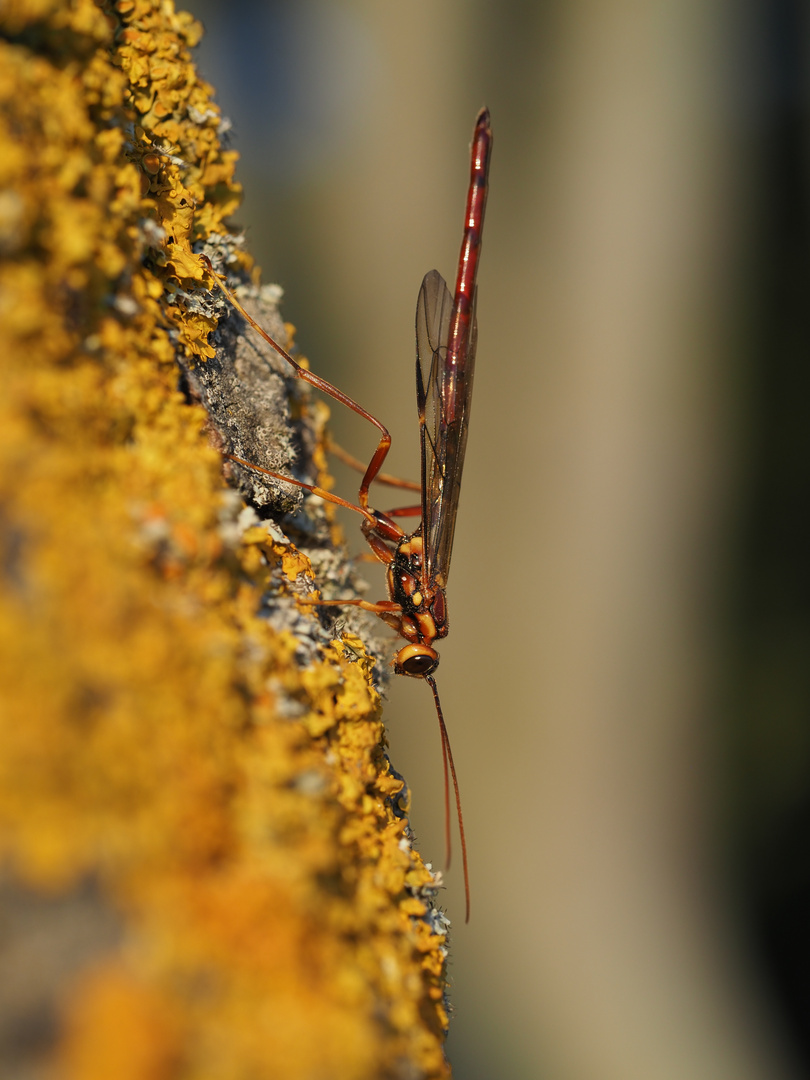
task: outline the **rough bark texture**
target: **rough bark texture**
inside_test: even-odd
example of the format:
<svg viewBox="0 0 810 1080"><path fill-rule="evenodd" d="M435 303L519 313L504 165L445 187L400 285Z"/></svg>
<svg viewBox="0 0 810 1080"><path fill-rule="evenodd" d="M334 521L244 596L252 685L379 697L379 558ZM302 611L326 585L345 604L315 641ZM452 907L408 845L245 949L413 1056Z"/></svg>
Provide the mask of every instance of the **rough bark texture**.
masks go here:
<svg viewBox="0 0 810 1080"><path fill-rule="evenodd" d="M201 29L167 0L10 0L0 12L0 326L4 386L0 404L0 941L0 1070L4 1075L146 1080L180 1077L437 1077L449 1075L444 1057L446 921L433 905L438 883L411 847L404 786L386 758L377 669L364 638L336 627L366 628L368 619L334 618L298 601L316 590L352 590L352 578L328 511L241 468L235 476L251 507L224 483L221 450L314 481L323 469L323 413L227 309L198 254L246 282L252 263L223 223L238 205L234 154L221 148L219 112L189 59ZM246 284L240 294L277 333L271 295Z"/></svg>

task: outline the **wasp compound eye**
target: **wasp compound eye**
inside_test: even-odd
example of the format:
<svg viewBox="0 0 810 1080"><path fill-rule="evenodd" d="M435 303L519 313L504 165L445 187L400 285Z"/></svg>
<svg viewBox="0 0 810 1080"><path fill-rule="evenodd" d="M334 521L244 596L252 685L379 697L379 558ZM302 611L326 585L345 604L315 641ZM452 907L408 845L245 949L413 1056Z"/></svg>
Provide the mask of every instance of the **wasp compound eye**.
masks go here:
<svg viewBox="0 0 810 1080"><path fill-rule="evenodd" d="M433 673L439 665L439 655L432 649L426 646L414 644L403 648L397 655L395 661L395 671L399 674L403 674L416 677L423 677Z"/></svg>

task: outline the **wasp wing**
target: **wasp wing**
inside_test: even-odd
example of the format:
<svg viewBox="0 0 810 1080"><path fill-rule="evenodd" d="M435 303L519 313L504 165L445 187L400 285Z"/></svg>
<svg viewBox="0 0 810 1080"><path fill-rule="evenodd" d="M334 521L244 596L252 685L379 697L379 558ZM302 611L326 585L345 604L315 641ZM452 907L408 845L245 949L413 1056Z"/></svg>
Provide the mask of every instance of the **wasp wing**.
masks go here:
<svg viewBox="0 0 810 1080"><path fill-rule="evenodd" d="M416 371L422 466L422 533L424 545L423 573L425 582L433 581L442 588L446 586L452 549L466 443L477 334L474 305L469 322L468 338L456 352L455 361L448 360L448 343L453 305L453 299L442 276L435 269L425 276L418 296L416 319L417 356Z"/></svg>

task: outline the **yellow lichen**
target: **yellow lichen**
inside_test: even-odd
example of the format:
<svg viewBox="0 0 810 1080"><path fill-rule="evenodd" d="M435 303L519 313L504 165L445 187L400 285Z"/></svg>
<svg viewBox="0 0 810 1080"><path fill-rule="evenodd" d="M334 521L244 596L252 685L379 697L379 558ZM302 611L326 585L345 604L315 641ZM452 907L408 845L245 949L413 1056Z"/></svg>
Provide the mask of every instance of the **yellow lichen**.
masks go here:
<svg viewBox="0 0 810 1080"><path fill-rule="evenodd" d="M313 1077L447 1076L443 1053L444 923L428 917L435 880L410 846L398 800L402 784L389 770L371 661L360 638L346 634L299 666L299 640L260 617L261 599L272 589L309 626L317 617L289 592L302 575L316 585L305 556L260 528L235 529L233 501L223 490L222 462L206 438L206 415L179 393L175 348L204 363L214 322L183 299L208 279L192 245L226 233L225 220L239 202L233 155L219 143L219 111L189 58L201 28L166 0L12 0L0 12L0 324L4 381L0 402L0 854L4 873L34 892L66 895L91 879L122 920L122 937L56 988L63 1002L60 1042L48 1052L65 1078ZM248 269L250 259L232 247L231 259Z"/></svg>

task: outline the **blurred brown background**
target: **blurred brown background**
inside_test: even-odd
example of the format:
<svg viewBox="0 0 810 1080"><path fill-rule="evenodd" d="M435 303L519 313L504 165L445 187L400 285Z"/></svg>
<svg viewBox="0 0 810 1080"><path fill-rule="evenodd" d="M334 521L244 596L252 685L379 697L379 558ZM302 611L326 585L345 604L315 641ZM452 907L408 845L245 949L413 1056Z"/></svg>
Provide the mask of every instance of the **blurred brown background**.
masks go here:
<svg viewBox="0 0 810 1080"><path fill-rule="evenodd" d="M240 218L267 281L280 281L301 348L315 367L381 417L394 433L391 471L417 476L413 319L420 278L435 265L452 282L460 241L472 120L483 103L491 107L495 144L480 286L476 392L449 599L452 624L438 679L461 781L470 849L473 921L465 928L460 867L452 869L445 901L453 920L451 1057L458 1080L498 1077L588 1080L745 1080L810 1074L810 1009L807 834L810 823L810 590L807 499L810 466L808 282L808 107L810 36L806 6L788 0L523 3L515 0L377 2L363 0L195 0L187 4L208 29L197 59L231 121L247 197ZM425 858L443 861L440 743L429 691L402 678L393 685L387 712L393 762L412 785L414 823ZM375 440L369 428L334 408L334 425L341 443L367 458ZM354 493L357 477L338 471L338 491ZM384 596L382 577L369 567L373 599Z"/></svg>

